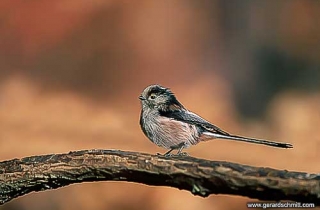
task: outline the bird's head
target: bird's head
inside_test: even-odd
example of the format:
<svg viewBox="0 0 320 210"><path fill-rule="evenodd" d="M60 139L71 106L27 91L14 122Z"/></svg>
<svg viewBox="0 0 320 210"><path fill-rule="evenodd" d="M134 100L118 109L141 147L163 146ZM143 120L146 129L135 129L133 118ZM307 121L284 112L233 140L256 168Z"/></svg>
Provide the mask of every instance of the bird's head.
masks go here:
<svg viewBox="0 0 320 210"><path fill-rule="evenodd" d="M151 85L145 88L139 97L140 100L143 108L146 107L153 109L157 109L163 111L175 110L176 109L183 108L183 106L176 98L169 88L166 88L160 85L156 84L155 85Z"/></svg>

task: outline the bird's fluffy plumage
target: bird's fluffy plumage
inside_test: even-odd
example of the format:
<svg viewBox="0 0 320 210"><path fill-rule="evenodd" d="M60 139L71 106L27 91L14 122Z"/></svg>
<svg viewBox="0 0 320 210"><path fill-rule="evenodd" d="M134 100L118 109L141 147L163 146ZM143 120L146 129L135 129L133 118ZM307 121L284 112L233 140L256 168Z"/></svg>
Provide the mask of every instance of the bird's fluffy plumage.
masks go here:
<svg viewBox="0 0 320 210"><path fill-rule="evenodd" d="M292 148L291 144L251 138L243 137L229 134L196 114L186 109L176 98L169 88L166 88L159 85L151 85L146 87L139 97L141 101L142 107L140 119L140 125L145 135L153 142L159 146L169 149L168 154L174 149L179 149L178 153L180 153L182 149L206 140L217 138L230 140L243 141L253 143L262 144L270 146L286 148Z"/></svg>

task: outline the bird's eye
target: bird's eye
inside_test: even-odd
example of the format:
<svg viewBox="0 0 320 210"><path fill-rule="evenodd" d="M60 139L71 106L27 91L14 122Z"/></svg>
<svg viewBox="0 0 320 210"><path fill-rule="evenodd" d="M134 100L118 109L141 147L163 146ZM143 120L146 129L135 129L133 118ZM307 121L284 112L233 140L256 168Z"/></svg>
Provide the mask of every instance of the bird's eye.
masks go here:
<svg viewBox="0 0 320 210"><path fill-rule="evenodd" d="M151 99L155 99L156 98L156 94L152 93L149 97Z"/></svg>

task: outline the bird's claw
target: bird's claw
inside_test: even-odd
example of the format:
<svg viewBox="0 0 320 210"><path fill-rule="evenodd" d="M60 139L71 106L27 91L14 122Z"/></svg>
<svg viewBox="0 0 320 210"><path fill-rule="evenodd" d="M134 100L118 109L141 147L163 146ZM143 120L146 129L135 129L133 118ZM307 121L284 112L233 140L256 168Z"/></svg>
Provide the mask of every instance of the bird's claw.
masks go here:
<svg viewBox="0 0 320 210"><path fill-rule="evenodd" d="M185 152L180 152L182 153L177 154L177 156L191 156L189 154Z"/></svg>
<svg viewBox="0 0 320 210"><path fill-rule="evenodd" d="M168 153L163 154L159 153L156 153L157 156L164 157L180 157L191 156L187 153L185 152L181 152L176 154Z"/></svg>
<svg viewBox="0 0 320 210"><path fill-rule="evenodd" d="M184 157L189 156L189 154L185 152L177 154L170 154L172 153L166 154L158 154L160 153L156 154L159 156L166 157Z"/></svg>
<svg viewBox="0 0 320 210"><path fill-rule="evenodd" d="M166 154L156 153L157 156L162 157L172 157L176 155L170 153Z"/></svg>
<svg viewBox="0 0 320 210"><path fill-rule="evenodd" d="M174 154L168 153L170 154L164 154L165 157L174 157L176 155Z"/></svg>

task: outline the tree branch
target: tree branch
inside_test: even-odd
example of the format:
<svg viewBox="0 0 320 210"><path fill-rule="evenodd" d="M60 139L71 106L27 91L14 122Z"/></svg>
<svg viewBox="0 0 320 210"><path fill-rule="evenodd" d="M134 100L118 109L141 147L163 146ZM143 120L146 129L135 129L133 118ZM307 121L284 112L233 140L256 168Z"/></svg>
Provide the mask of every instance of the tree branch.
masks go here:
<svg viewBox="0 0 320 210"><path fill-rule="evenodd" d="M118 181L127 181L159 186L169 186L190 191L195 195L205 197L211 194L225 194L238 195L270 201L289 200L320 205L320 175L258 167L247 166L234 163L204 160L191 157L172 157L168 158L147 154L114 150L86 150L82 151L71 152L67 154L57 154L36 156L0 162L0 204L3 204L15 198L34 191L41 191L57 188L71 184L84 182L105 181L109 180Z"/></svg>

